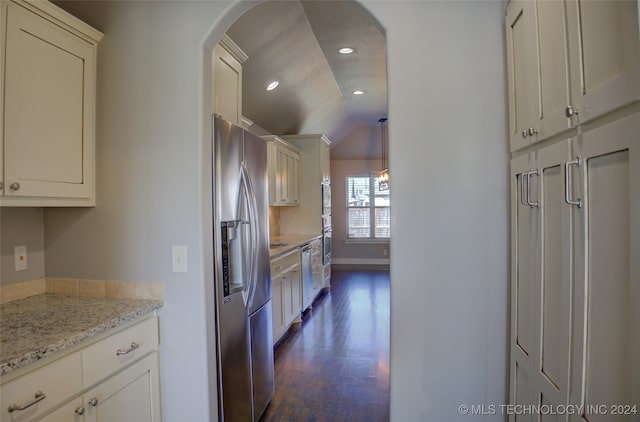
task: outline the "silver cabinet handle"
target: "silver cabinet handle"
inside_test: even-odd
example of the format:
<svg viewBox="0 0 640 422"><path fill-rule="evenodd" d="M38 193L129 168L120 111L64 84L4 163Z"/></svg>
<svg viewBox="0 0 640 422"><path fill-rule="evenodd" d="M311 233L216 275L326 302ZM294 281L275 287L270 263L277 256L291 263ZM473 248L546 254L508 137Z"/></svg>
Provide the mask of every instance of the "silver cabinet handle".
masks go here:
<svg viewBox="0 0 640 422"><path fill-rule="evenodd" d="M565 165L565 202L570 205L574 205L581 209L582 205L582 201L580 198L573 200L570 198L571 190L572 192L572 187L569 166L572 165L581 166L583 161L579 157L575 160L566 162Z"/></svg>
<svg viewBox="0 0 640 422"><path fill-rule="evenodd" d="M529 128L528 130L528 134L529 136L533 136L537 134L538 132L537 130L533 128Z"/></svg>
<svg viewBox="0 0 640 422"><path fill-rule="evenodd" d="M8 412L11 413L15 411L21 411L26 409L45 399L46 399L46 394L39 390L35 393L35 398L31 401L27 403L22 405L12 404L8 407Z"/></svg>
<svg viewBox="0 0 640 422"><path fill-rule="evenodd" d="M89 405L94 406L92 407L96 407L98 404L98 399L95 397L92 398L88 401Z"/></svg>
<svg viewBox="0 0 640 422"><path fill-rule="evenodd" d="M531 175L534 174L539 177L539 170L535 170L537 171L530 171L526 173L527 175L527 204L531 207L539 208L539 203L537 202L532 202L531 197L531 189L530 185Z"/></svg>
<svg viewBox="0 0 640 422"><path fill-rule="evenodd" d="M565 110L565 114L567 118L570 118L575 115L578 115L578 109L573 107L574 106L568 105Z"/></svg>
<svg viewBox="0 0 640 422"><path fill-rule="evenodd" d="M129 348L129 349L124 350L122 349L118 349L116 352L116 356L126 355L126 354L130 353L138 348L139 348L139 344L132 342Z"/></svg>
<svg viewBox="0 0 640 422"><path fill-rule="evenodd" d="M20 184L17 182L13 182L9 187L10 189L14 191L18 191L20 188Z"/></svg>
<svg viewBox="0 0 640 422"><path fill-rule="evenodd" d="M75 408L75 414L80 415L84 415L85 411L85 410L84 406L80 406Z"/></svg>
<svg viewBox="0 0 640 422"><path fill-rule="evenodd" d="M522 137L526 139L528 135L528 131L525 129L523 129L521 133Z"/></svg>
<svg viewBox="0 0 640 422"><path fill-rule="evenodd" d="M528 205L525 201L525 174L527 173L521 173L520 176L520 203L523 207Z"/></svg>

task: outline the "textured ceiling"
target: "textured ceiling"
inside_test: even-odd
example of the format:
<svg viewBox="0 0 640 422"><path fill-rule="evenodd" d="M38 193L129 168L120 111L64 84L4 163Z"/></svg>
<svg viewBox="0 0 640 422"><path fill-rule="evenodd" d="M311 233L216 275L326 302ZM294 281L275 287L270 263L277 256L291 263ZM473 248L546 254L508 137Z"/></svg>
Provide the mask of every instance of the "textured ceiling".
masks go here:
<svg viewBox="0 0 640 422"><path fill-rule="evenodd" d="M380 147L367 144L364 149L361 142L349 142L350 134L358 133L362 126L376 126L379 118L387 116L386 42L384 32L366 10L354 1L277 1L269 0L252 7L230 27L226 34L250 57L243 65L243 115L273 134L324 133L332 140L332 159L379 157ZM267 84L276 79L280 82L279 88L269 92L265 90ZM353 47L355 52L349 55L339 54L338 49L345 46ZM364 95L356 96L351 93L357 89L365 91ZM379 142L377 138L371 142Z"/></svg>

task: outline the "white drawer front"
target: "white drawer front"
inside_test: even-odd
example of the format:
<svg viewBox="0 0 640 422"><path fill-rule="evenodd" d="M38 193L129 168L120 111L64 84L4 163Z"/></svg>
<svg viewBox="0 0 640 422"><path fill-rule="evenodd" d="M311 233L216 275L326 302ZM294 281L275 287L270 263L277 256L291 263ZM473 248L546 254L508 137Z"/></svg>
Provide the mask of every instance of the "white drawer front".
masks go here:
<svg viewBox="0 0 640 422"><path fill-rule="evenodd" d="M77 352L64 357L1 386L0 398L1 408L0 420L8 422L28 421L54 407L82 390L81 367L81 353ZM32 402L36 401L38 392L43 394L44 398L29 406ZM16 410L9 412L11 406L24 408L24 410Z"/></svg>
<svg viewBox="0 0 640 422"><path fill-rule="evenodd" d="M87 388L152 351L157 350L158 346L158 330L157 317L153 317L102 340L82 350L82 372L83 386Z"/></svg>

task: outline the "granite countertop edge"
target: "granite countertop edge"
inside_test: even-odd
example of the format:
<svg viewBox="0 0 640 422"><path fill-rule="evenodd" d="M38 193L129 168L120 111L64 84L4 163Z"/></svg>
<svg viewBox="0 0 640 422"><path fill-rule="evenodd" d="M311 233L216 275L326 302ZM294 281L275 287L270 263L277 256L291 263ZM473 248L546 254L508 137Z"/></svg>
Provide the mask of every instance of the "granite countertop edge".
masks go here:
<svg viewBox="0 0 640 422"><path fill-rule="evenodd" d="M272 236L270 240L271 242L282 243L287 243L287 245L270 248L269 254L271 259L277 258L286 254L299 247L316 239L322 238L322 234L301 234L299 235L282 235Z"/></svg>
<svg viewBox="0 0 640 422"><path fill-rule="evenodd" d="M0 377L4 376L14 371L41 360L55 353L62 351L102 333L131 321L156 310L163 306L163 300L153 300L141 299L139 306L132 310L124 313L116 317L108 319L99 323L76 334L64 337L59 340L33 349L14 357L9 358L0 364Z"/></svg>

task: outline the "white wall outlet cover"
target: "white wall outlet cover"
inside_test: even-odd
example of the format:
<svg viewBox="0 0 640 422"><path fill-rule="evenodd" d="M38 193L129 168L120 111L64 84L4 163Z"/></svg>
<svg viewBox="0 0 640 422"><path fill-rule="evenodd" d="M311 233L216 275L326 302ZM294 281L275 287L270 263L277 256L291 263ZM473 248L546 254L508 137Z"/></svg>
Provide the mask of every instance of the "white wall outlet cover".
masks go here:
<svg viewBox="0 0 640 422"><path fill-rule="evenodd" d="M14 247L15 272L16 271L22 271L27 270L27 247L23 245L24 246L18 246Z"/></svg>
<svg viewBox="0 0 640 422"><path fill-rule="evenodd" d="M179 272L187 272L187 246L172 246L172 272L176 273Z"/></svg>

